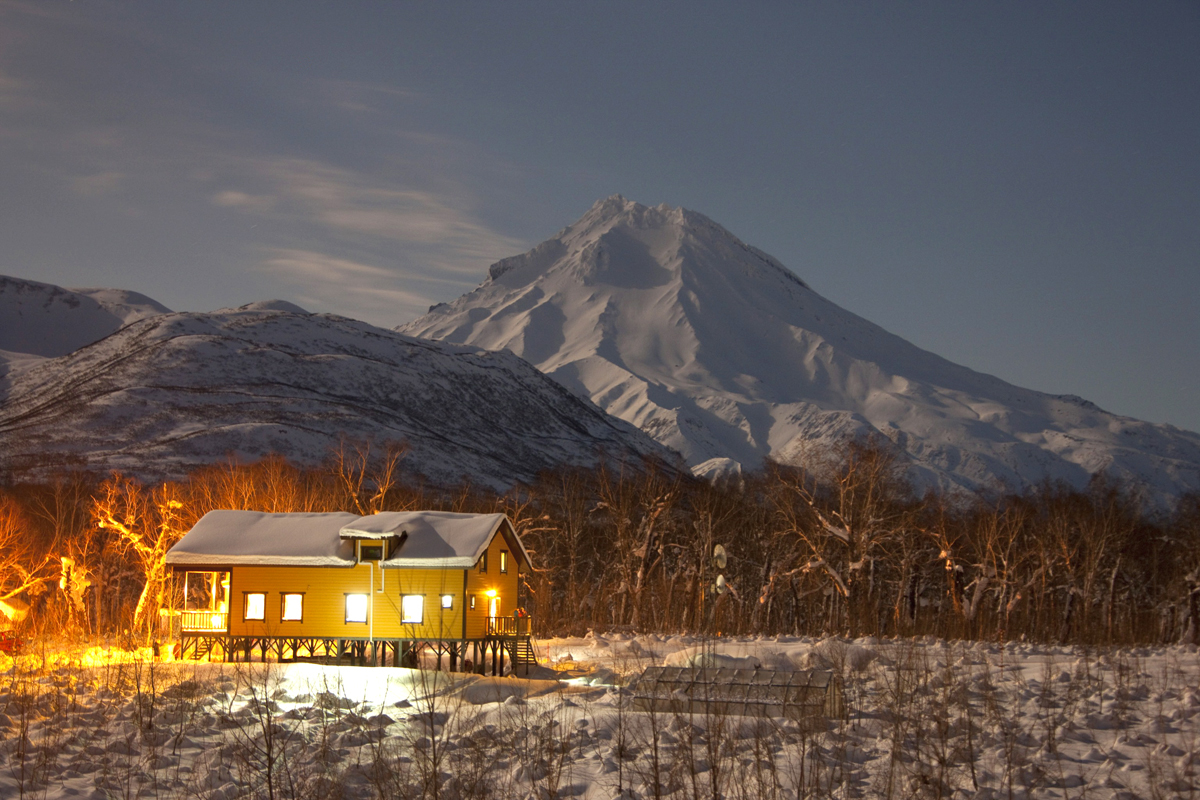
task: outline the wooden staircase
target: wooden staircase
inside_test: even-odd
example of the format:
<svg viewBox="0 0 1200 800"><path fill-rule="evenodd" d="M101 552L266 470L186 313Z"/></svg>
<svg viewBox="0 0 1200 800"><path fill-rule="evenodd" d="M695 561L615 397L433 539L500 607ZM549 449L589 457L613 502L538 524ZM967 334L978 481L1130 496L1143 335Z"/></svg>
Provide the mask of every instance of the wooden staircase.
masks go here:
<svg viewBox="0 0 1200 800"><path fill-rule="evenodd" d="M514 671L520 667L525 667L527 673L529 666L536 666L537 662L536 651L533 645L532 620L528 615L523 617L496 617L487 619L486 641L496 642L510 658Z"/></svg>
<svg viewBox="0 0 1200 800"><path fill-rule="evenodd" d="M536 652L532 642L532 636L524 636L517 639L512 646L512 656L514 668L520 666L536 666L537 662Z"/></svg>

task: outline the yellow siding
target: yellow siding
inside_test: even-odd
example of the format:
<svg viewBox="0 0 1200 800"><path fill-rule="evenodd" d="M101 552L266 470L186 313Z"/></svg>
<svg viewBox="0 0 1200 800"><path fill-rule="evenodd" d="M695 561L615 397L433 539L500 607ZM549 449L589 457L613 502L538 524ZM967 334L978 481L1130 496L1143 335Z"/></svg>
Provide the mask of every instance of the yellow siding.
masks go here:
<svg viewBox="0 0 1200 800"><path fill-rule="evenodd" d="M500 534L494 537L488 548L488 570L486 574L479 572L478 567L467 570L467 594L476 596L475 610L466 610L466 639L478 639L485 635L488 605L485 591L495 589L500 602L499 615L511 617L516 607L520 557L514 541L509 541L510 534L507 525L502 525ZM508 574L500 573L500 554L502 550L508 551Z"/></svg>
<svg viewBox="0 0 1200 800"><path fill-rule="evenodd" d="M351 568L244 566L233 567L231 574L230 634L237 635L336 637L364 638L371 634L377 639L458 639L462 637L462 616L465 606L463 569L381 569L376 565L364 563ZM345 623L345 597L346 593L363 593L372 598L373 624ZM418 624L401 624L401 595L424 594L424 623ZM303 621L281 621L282 593L303 592ZM262 621L243 620L246 592L266 592L266 619ZM441 608L441 594L453 594L453 608L446 610Z"/></svg>

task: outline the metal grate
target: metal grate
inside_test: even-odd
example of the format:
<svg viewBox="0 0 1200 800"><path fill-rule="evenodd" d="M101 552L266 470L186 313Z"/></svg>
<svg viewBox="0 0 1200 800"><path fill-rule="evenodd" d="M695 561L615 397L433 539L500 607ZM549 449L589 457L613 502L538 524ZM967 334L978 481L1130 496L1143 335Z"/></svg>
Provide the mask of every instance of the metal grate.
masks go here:
<svg viewBox="0 0 1200 800"><path fill-rule="evenodd" d="M821 715L840 716L842 712L840 681L830 671L814 670L785 671L757 669L649 667L631 684L634 706L638 710L686 714L716 714L799 719Z"/></svg>

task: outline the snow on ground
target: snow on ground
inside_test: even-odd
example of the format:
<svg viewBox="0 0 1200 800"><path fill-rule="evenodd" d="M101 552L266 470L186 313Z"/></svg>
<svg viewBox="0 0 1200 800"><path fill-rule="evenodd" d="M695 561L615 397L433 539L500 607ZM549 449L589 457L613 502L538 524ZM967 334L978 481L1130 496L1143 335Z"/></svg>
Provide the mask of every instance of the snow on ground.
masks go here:
<svg viewBox="0 0 1200 800"><path fill-rule="evenodd" d="M101 798L376 797L427 797L460 798L770 797L1161 798L1194 796L1200 789L1200 658L1195 647L1087 648L913 640L774 638L736 639L610 634L538 642L543 663L527 678L495 678L439 672L297 663L263 664L154 663L131 656L105 662L95 651L40 668L37 655L0 664L0 797ZM800 721L637 712L623 684L650 665L664 664L773 669L827 668L842 676L845 718Z"/></svg>

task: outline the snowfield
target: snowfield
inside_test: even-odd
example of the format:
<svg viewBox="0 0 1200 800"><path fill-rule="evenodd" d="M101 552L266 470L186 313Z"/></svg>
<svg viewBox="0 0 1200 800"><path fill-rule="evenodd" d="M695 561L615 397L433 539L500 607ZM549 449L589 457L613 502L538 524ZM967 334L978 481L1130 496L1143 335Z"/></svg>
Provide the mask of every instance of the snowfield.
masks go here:
<svg viewBox="0 0 1200 800"><path fill-rule="evenodd" d="M93 798L387 797L774 798L814 797L1125 798L1191 797L1200 791L1200 658L1195 647L1089 648L915 640L774 638L705 640L695 637L615 634L538 642L544 663L530 679L304 663L254 664L162 663L97 651L59 657L43 668L38 654L5 660L0 678L0 797ZM665 663L776 669L829 668L843 681L844 716L796 720L637 711L626 684L649 665Z"/></svg>

